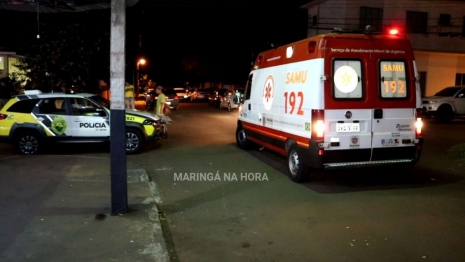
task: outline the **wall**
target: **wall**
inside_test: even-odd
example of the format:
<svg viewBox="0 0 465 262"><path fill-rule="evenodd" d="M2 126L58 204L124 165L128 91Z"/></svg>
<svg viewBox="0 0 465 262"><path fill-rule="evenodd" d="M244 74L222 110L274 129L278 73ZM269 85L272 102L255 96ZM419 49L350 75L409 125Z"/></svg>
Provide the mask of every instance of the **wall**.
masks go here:
<svg viewBox="0 0 465 262"><path fill-rule="evenodd" d="M416 62L419 71L427 72L426 87L426 95L432 95L446 86L454 85L456 73L465 73L465 37L438 36L439 33L454 32L462 32L465 9L465 1L431 0L380 0L376 1L368 0L314 0L301 8L308 8L309 25L308 36L330 32L335 26L346 29L359 28L359 21L360 7L363 6L383 9L383 24L385 28L394 27L398 28L402 34L409 38L415 51ZM427 12L428 16L427 34L406 34L406 11ZM451 14L451 26L440 26L438 22L440 14ZM318 25L311 25L313 15L318 15Z"/></svg>

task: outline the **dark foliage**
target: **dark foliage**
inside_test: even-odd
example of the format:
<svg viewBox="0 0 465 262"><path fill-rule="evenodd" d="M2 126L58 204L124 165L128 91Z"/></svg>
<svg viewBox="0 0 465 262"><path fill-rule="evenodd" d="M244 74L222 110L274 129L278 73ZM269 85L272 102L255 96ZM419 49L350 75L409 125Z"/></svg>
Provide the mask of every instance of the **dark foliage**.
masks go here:
<svg viewBox="0 0 465 262"><path fill-rule="evenodd" d="M97 86L97 79L109 79L110 19L110 10L96 10L82 13L39 14L39 25L37 19L37 14L14 12L0 12L0 24L7 24L10 37L0 40L0 46L6 46L10 49L25 57L23 64L18 66L29 70L27 75L32 81L35 87L44 91L59 90L63 87L79 87L87 91L94 91ZM40 38L36 38L39 33Z"/></svg>

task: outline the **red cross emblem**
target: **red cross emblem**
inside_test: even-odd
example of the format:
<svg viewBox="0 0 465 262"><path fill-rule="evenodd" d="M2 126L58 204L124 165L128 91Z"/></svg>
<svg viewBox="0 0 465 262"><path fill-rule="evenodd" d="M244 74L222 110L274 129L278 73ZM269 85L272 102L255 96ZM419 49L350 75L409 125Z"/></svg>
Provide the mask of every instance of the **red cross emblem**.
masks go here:
<svg viewBox="0 0 465 262"><path fill-rule="evenodd" d="M265 87L265 98L268 103L269 99L269 97L270 99L272 95L271 94L271 90L272 88L270 84L268 82L268 86Z"/></svg>

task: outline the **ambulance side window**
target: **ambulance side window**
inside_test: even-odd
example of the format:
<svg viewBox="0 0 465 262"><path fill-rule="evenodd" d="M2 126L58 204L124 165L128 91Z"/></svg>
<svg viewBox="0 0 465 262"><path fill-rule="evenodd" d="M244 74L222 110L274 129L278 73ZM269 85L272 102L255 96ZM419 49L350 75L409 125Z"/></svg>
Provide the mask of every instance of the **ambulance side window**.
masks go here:
<svg viewBox="0 0 465 262"><path fill-rule="evenodd" d="M364 95L362 68L362 64L360 60L337 59L333 61L333 98L337 100L358 99L362 99Z"/></svg>
<svg viewBox="0 0 465 262"><path fill-rule="evenodd" d="M387 99L400 99L408 97L407 79L406 68L406 63L403 61L380 61L379 67L380 71L380 93L382 98Z"/></svg>
<svg viewBox="0 0 465 262"><path fill-rule="evenodd" d="M250 75L248 80L247 85L245 92L245 100L249 100L251 95L252 82L253 76L254 75Z"/></svg>

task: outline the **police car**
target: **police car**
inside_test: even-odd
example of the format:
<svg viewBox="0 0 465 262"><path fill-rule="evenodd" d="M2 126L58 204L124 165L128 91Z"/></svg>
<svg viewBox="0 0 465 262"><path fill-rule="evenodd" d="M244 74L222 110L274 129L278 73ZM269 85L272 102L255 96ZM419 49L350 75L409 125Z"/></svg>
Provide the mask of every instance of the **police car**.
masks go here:
<svg viewBox="0 0 465 262"><path fill-rule="evenodd" d="M38 90L30 90L21 95L15 96L8 101L4 107L0 109L0 141L11 143L15 146L20 154L29 155L37 154L44 149L49 142L70 143L87 143L110 142L110 102L102 97L88 93L43 93ZM157 116L153 116L147 112L135 110L126 110L126 154L137 154L142 150L143 143L156 138L156 131L159 120Z"/></svg>

